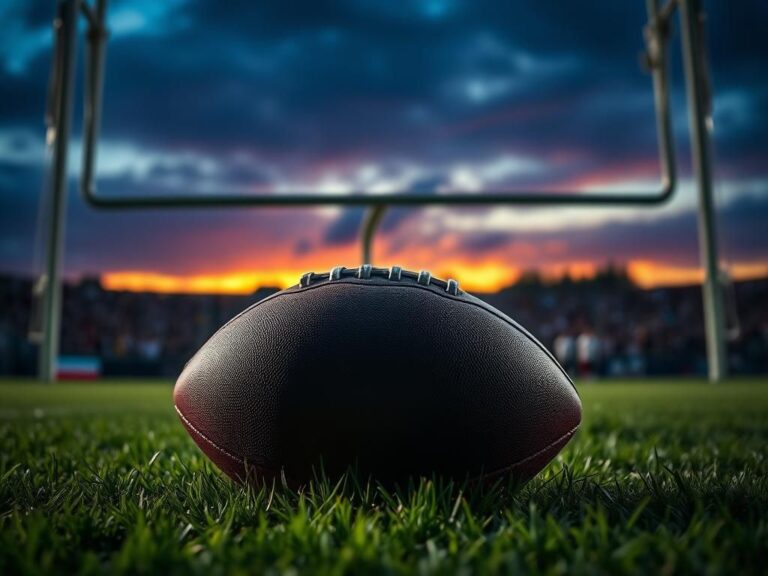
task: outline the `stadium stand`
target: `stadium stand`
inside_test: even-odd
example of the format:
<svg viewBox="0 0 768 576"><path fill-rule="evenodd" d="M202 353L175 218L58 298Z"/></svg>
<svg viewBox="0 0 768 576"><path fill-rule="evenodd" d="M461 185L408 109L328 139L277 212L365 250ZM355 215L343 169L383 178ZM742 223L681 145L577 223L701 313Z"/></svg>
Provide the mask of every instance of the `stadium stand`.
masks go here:
<svg viewBox="0 0 768 576"><path fill-rule="evenodd" d="M567 278L547 283L534 273L526 274L518 284L493 294L479 295L526 326L550 348L568 354L560 359L572 374L584 377L617 376L706 375L706 360L700 286L642 289L632 284L621 269L610 268L593 279L577 281ZM136 293L104 290L96 276L65 286L61 355L99 357L103 376L176 376L185 362L219 326L242 309L277 290L264 288L249 296ZM35 368L35 347L26 340L30 313L31 280L0 275L0 374L33 375ZM730 342L729 360L734 374L768 373L768 309L763 305L768 299L768 278L734 284L735 296L742 313L741 333Z"/></svg>

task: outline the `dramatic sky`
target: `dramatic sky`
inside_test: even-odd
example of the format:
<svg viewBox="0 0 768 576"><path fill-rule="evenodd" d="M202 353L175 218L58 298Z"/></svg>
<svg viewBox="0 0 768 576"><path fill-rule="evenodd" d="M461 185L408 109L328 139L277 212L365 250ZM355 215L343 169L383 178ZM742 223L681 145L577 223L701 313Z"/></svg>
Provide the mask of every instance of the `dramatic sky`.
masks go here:
<svg viewBox="0 0 768 576"><path fill-rule="evenodd" d="M109 12L110 37L98 181L100 193L120 196L158 194L353 194L448 194L458 189L485 195L500 190L655 190L659 177L651 81L637 63L643 47L644 1L601 0L589 3L544 1L535 4L484 0L379 0L293 1L112 0ZM694 190L690 175L687 119L677 32L673 39L673 113L681 179L677 196L663 208L418 208L389 210L376 242L374 264L428 269L478 290L492 290L513 282L522 270L537 268L548 274L587 274L608 261L626 264L634 278L645 285L691 282L700 278ZM261 285L291 285L303 271L358 264L361 209L283 208L108 212L91 209L78 196L81 100L78 93L70 173L65 265L67 276L97 273L113 288L247 292ZM723 260L738 277L768 274L768 72L768 4L763 0L707 2L713 87L717 202ZM51 53L53 0L0 0L0 272L32 274L39 265L35 228L47 170L43 118Z"/></svg>

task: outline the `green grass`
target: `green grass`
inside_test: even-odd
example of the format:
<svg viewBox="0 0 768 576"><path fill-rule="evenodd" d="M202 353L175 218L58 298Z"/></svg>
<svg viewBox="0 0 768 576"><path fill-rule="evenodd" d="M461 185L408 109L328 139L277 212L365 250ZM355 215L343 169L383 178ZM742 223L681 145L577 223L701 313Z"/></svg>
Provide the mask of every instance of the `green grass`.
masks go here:
<svg viewBox="0 0 768 576"><path fill-rule="evenodd" d="M348 478L337 484L320 480L300 494L281 487L261 491L237 487L221 476L190 441L172 411L170 384L123 383L40 386L30 383L0 383L0 574L80 573L288 573L460 574L483 573L680 573L743 574L768 572L768 382L743 381L717 387L691 382L581 384L586 421L578 436L543 474L516 493L504 487L467 489L429 480L395 493Z"/></svg>

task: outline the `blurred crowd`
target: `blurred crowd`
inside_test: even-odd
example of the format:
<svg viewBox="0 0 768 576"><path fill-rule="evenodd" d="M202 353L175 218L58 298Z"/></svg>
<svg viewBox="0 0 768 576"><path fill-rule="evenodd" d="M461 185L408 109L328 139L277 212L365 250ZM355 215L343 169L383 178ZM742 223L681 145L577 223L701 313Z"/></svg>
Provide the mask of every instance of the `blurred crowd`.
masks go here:
<svg viewBox="0 0 768 576"><path fill-rule="evenodd" d="M701 290L698 286L644 290L633 285L621 270L608 269L595 278L583 281L546 282L533 273L525 275L518 284L497 293L480 296L519 322L549 347L570 373L582 377L674 375L704 375L706 364ZM242 309L275 291L267 288L249 296L202 295L173 295L106 291L96 278L86 278L76 284L67 285L64 289L61 352L65 355L99 357L103 375L175 377L188 359L219 326ZM729 310L729 360L733 373L768 373L768 279L738 283L728 288ZM35 314L31 281L0 275L0 374L33 374L36 366L36 347L27 336Z"/></svg>
<svg viewBox="0 0 768 576"><path fill-rule="evenodd" d="M701 287L697 286L645 289L634 286L622 269L608 267L591 280L571 281L567 278L557 283L545 283L535 274L529 274L513 287L484 298L531 330L555 355L568 372L579 377L677 375L702 375L706 373L706 350ZM732 372L738 374L768 373L768 279L730 284L724 289L727 311L729 364Z"/></svg>
<svg viewBox="0 0 768 576"><path fill-rule="evenodd" d="M175 376L191 356L221 324L244 308L275 291L266 289L249 296L201 295L175 295L110 291L102 289L98 278L86 278L76 284L64 285L61 342L61 355L99 357L103 375L128 376ZM33 374L36 368L37 347L29 338L30 328L34 328L34 319L40 312L32 296L32 283L25 279L0 276L0 374Z"/></svg>

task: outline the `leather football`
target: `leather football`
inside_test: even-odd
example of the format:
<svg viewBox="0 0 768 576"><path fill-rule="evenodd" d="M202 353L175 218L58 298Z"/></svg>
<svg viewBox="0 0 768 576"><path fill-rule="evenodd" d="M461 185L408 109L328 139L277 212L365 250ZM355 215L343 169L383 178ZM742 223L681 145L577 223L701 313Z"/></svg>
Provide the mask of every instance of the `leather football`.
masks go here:
<svg viewBox="0 0 768 576"><path fill-rule="evenodd" d="M179 418L199 447L222 470L234 479L260 482L284 477L290 485L303 485L321 471L332 478L350 470L385 483L401 483L410 478L439 477L460 480L507 477L522 483L540 472L577 431L581 420L581 402L572 381L547 349L513 319L460 289L456 281L435 279L427 272L412 272L396 268L374 268L367 265L356 268L335 268L329 273L303 275L299 284L258 302L222 326L186 365L175 386L174 401Z"/></svg>

